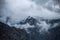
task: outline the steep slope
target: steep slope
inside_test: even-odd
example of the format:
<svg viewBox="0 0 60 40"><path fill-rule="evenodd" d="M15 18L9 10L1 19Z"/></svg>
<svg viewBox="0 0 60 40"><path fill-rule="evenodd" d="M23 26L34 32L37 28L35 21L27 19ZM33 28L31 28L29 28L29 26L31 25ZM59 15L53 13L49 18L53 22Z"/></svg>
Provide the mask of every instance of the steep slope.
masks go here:
<svg viewBox="0 0 60 40"><path fill-rule="evenodd" d="M28 36L26 35L28 35L24 29L23 30L12 27L12 28L6 24L0 22L0 40L27 40L28 38Z"/></svg>

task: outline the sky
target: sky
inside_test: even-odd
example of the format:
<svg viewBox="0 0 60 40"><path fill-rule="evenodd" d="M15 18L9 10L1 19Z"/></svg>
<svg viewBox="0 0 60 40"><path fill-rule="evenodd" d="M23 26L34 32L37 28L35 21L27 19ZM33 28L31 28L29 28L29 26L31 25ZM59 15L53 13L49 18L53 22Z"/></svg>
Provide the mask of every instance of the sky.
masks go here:
<svg viewBox="0 0 60 40"><path fill-rule="evenodd" d="M12 19L10 20L16 22L20 21L28 16L33 16L31 17L37 16L42 17L46 19L56 19L60 18L60 14L58 12L54 12L58 9L59 9L59 6L57 4L55 8L54 5L54 4L52 0L48 0L50 1L46 0L45 1L43 0L5 0L4 2L4 0L0 3L2 7L1 7L0 11L1 9L1 13L0 13L2 17L3 18L0 18L2 20L4 20L7 18L5 17L10 17ZM2 6L2 5L3 5L4 6ZM5 19L4 19L4 18L5 18Z"/></svg>

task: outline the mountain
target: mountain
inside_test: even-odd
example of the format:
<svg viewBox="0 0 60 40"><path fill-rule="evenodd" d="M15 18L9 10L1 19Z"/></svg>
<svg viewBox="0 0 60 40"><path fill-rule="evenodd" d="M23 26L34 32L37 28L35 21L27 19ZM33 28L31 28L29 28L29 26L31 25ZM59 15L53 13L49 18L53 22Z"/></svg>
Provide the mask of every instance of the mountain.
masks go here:
<svg viewBox="0 0 60 40"><path fill-rule="evenodd" d="M24 29L20 29L12 27L11 27L8 25L1 22L0 23L0 40L60 40L60 26L58 26L55 28L50 29L49 32L50 33L43 32L42 35L39 31L39 28L35 28L37 27L33 28L31 28L27 29L31 32L29 33L27 33Z"/></svg>
<svg viewBox="0 0 60 40"><path fill-rule="evenodd" d="M23 21L19 22L19 25L22 25L22 26L28 23L30 25L27 29L27 31L24 28L23 29L20 29L20 27L19 28L16 28L14 26L9 26L10 25L0 22L0 40L60 40L60 20L57 19L56 20L54 19L54 20L49 20L48 21L44 19L41 19L39 20L33 17L30 17L30 16L25 19ZM48 31L45 31L46 28L48 28L48 26L49 24L52 24L52 23L55 24L55 23L58 23L58 25L56 25L56 27L50 26L50 27L53 27L53 28L49 28ZM30 27L30 26L35 26L32 28L32 27ZM43 29L43 31L40 30ZM28 25L24 26L25 27ZM16 27L18 27L16 26ZM27 31L29 31L27 32ZM39 24L39 25L38 24ZM30 27L30 28L29 27ZM41 31L41 32L40 32Z"/></svg>
<svg viewBox="0 0 60 40"><path fill-rule="evenodd" d="M60 19L52 19L54 20L50 20L49 23L54 24L55 23L59 23L60 21Z"/></svg>
<svg viewBox="0 0 60 40"><path fill-rule="evenodd" d="M60 19L52 19L53 20L43 19L43 18L39 18L40 20L37 19L33 17L31 17L29 16L27 19L20 23L20 24L22 23L23 25L25 21L25 25L27 23L31 25L34 25L35 27L34 28L28 28L28 30L30 33L32 37L31 38L35 38L33 40L60 40L60 31L59 30L60 30L60 25L59 24L60 24ZM45 31L45 29L47 27L48 28L48 26L46 26L46 23L48 25L50 24L50 28L48 29L48 32ZM43 25L42 28L44 28L42 32L39 32L41 30L41 27L39 25L41 25L41 24ZM54 25L56 25L55 27ZM44 22L45 22L45 25ZM37 24L37 23L39 23ZM57 23L55 24L55 23ZM38 25L38 24L40 24ZM43 27L43 26L45 26ZM41 34L41 33L43 33ZM57 25L56 24L57 24ZM54 27L53 27L54 26ZM44 28L45 27L45 28ZM32 40L32 39L31 40Z"/></svg>
<svg viewBox="0 0 60 40"><path fill-rule="evenodd" d="M38 22L39 24L38 20L35 19L35 18L28 16L29 17L24 20L20 22L20 24L24 24L28 23L30 25L36 25Z"/></svg>
<svg viewBox="0 0 60 40"><path fill-rule="evenodd" d="M26 26L22 28L26 28L25 27L28 29L29 28L33 28L36 27L41 28L39 29L44 31L44 30L48 31L51 27L52 28L56 27L59 23L60 25L60 19L50 19L52 20L42 18L40 17L33 17L29 16L25 19L24 19L17 24L24 26ZM28 27L27 28L27 26L28 26ZM30 27L30 26L31 26L32 27ZM33 26L34 26L35 27L33 27Z"/></svg>
<svg viewBox="0 0 60 40"><path fill-rule="evenodd" d="M60 24L54 28L50 29L49 32L50 32L52 37L54 36L55 37L54 40L60 40Z"/></svg>
<svg viewBox="0 0 60 40"><path fill-rule="evenodd" d="M24 29L23 30L12 27L11 27L8 25L1 22L0 23L0 40L28 40L28 35Z"/></svg>

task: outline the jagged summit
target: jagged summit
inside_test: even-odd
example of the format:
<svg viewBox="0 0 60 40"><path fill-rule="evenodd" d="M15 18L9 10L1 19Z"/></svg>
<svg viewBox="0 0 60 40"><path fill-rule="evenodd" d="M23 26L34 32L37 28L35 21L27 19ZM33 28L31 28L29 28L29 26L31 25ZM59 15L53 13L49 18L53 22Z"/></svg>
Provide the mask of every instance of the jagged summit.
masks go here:
<svg viewBox="0 0 60 40"><path fill-rule="evenodd" d="M36 25L38 22L39 24L38 20L33 17L28 16L25 20L21 21L20 24L24 24L28 23L30 25Z"/></svg>

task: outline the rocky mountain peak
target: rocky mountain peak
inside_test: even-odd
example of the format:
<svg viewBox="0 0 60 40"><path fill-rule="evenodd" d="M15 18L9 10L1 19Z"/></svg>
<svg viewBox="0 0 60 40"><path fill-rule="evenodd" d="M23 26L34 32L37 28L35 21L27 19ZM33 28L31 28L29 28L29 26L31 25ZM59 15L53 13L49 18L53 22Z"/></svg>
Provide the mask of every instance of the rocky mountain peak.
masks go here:
<svg viewBox="0 0 60 40"><path fill-rule="evenodd" d="M33 17L28 16L25 20L21 21L20 24L24 24L28 23L30 25L36 25L38 22L38 20Z"/></svg>

